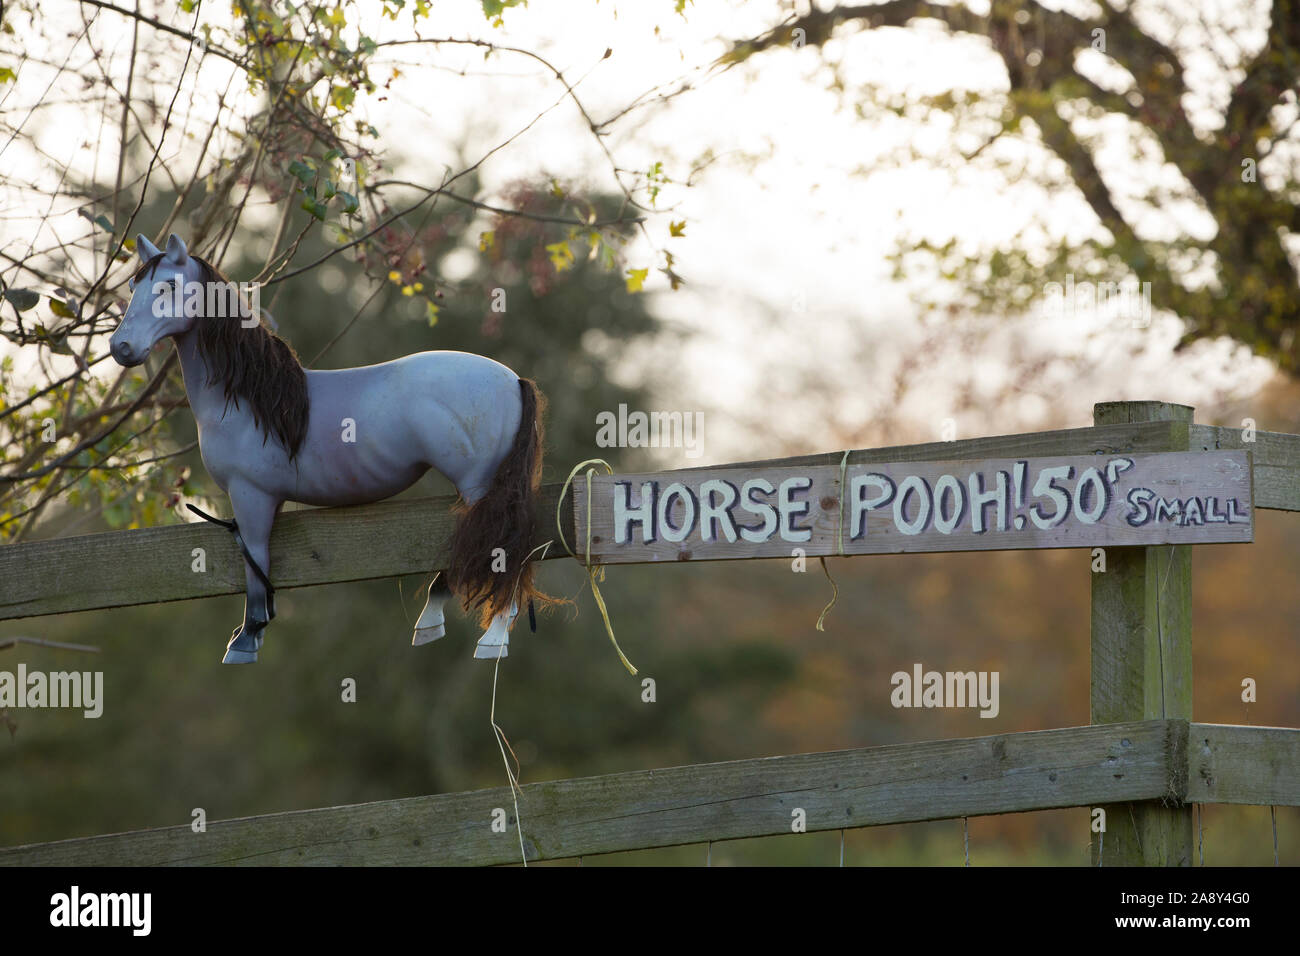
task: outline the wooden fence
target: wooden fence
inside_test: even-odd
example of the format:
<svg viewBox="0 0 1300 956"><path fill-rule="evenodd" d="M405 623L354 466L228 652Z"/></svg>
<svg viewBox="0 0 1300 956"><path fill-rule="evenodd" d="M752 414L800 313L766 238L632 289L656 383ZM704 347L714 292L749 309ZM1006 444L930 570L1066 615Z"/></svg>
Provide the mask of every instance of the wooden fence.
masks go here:
<svg viewBox="0 0 1300 956"><path fill-rule="evenodd" d="M1197 724L1192 717L1190 544L1106 547L1106 572L1091 574L1091 726L672 768L525 785L519 798L529 861L789 833L793 808L804 809L808 832L1067 807L1105 807L1109 824L1102 841L1093 835L1093 861L1113 865L1190 865L1193 860L1192 807L1200 802L1300 806L1300 729ZM182 826L0 849L0 865L501 864L520 860L514 819L507 840L488 826L494 809L513 807L508 788L283 813L209 823L203 834ZM0 620L238 593L245 587L242 565L227 533L206 523L62 539L0 548ZM848 468L862 464L1135 455L1147 453L1246 451L1255 509L1300 511L1300 436L1196 425L1190 408L1155 401L1096 405L1093 427L742 463L728 468ZM444 560L451 499L445 497L282 514L272 538L272 572L278 589L427 572ZM202 547L208 555L208 574L194 574L174 556ZM539 511L544 529L553 522L561 488L546 486ZM577 489L562 507L562 520L574 532ZM683 483L703 468L677 472Z"/></svg>

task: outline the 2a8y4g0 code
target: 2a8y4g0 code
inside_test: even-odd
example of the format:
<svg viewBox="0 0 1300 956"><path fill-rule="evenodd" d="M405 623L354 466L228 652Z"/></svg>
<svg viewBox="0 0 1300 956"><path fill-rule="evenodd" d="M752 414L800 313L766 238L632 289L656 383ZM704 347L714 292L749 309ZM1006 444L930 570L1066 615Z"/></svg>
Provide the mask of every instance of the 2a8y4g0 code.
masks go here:
<svg viewBox="0 0 1300 956"><path fill-rule="evenodd" d="M1249 892L1217 892L1193 891L1189 894L1179 891L1171 891L1164 893L1121 893L1121 903L1145 905L1151 907L1161 904L1224 904L1228 903L1241 904L1249 903L1250 897Z"/></svg>

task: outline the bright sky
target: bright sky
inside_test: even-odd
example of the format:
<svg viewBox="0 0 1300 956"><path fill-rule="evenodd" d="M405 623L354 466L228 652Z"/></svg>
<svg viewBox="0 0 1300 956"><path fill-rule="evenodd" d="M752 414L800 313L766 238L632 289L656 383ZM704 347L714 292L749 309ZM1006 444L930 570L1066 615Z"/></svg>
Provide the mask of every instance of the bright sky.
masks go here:
<svg viewBox="0 0 1300 956"><path fill-rule="evenodd" d="M1159 315L1143 330L1103 313L1046 318L1036 303L1027 316L920 322L910 295L937 280L917 274L895 281L885 256L901 235L939 241L956 234L971 248L998 248L1021 232L1046 238L1087 236L1096 221L1076 192L1054 193L969 165L954 172L922 161L891 167L888 157L909 146L928 156L944 156L954 143L952 130L873 113L863 120L827 89L829 72L815 49L771 51L730 72L709 76L706 67L727 47L718 39L751 37L780 21L789 3L700 0L678 17L671 1L541 0L506 12L504 29L492 29L475 0L439 2L425 36L477 37L536 51L563 70L594 119L601 122L647 91L693 80L691 92L623 118L604 141L623 169L642 170L659 160L674 182L685 180L699 156L718 156L687 188L668 186L659 203L672 211L649 224L653 242L672 251L688 286L670 293L650 247L631 247L627 266L652 268L646 287L654 311L693 334L683 351L676 336L622 357L618 375L658 385L666 409L707 411L704 463L877 442L938 439L946 418L955 419L956 437L1090 423L1093 401L1153 397L1199 405L1255 391L1271 368L1213 342L1172 360L1168 347L1178 336L1178 322ZM529 131L484 164L485 200L511 181L548 175L605 192L615 188L608 161L559 83L534 61L503 53L488 61L474 48L410 46L388 51L371 70L376 82L401 69L385 100L360 96L361 111L380 132L395 176L431 184L483 153L558 101ZM845 34L823 50L850 86L934 94L950 89L994 90L1005 86L1001 68L985 42L930 28ZM42 157L15 141L0 157L0 249L19 258L32 242L32 219L21 219L23 182L57 180L57 163L69 161L104 178L116 161L115 118L87 112L75 90L55 84L47 96L68 103L33 120ZM1167 168L1131 162L1126 123L1105 132L1104 171L1112 184L1135 191L1145 176L1179 186ZM1210 129L1230 83L1208 54L1189 55L1189 109ZM1151 234L1211 229L1194 203L1144 211L1140 227ZM54 74L30 61L0 104L11 124ZM103 12L91 36L123 69L131 31L123 18ZM1260 27L1262 6L1203 0L1210 20ZM231 76L227 64L210 54L199 65L198 105L211 101ZM34 241L37 250L90 231L72 206ZM363 21L365 32L377 40L410 35L409 13L392 25L372 3ZM1003 156L1060 178L1059 162L1034 151L1007 145ZM1013 364L1048 361L1023 391L1003 395ZM1126 77L1096 56L1095 77L1123 90ZM174 83L177 62L170 54L151 78ZM75 2L52 0L44 8L68 7L67 30L81 22ZM262 206L245 219L245 227L269 226L272 211ZM161 17L186 29L190 17L163 3ZM1146 4L1152 30L1168 24L1157 4ZM668 238L668 221L686 220L685 237ZM199 22L219 22L229 7L214 5ZM67 55L69 41L56 35L55 60ZM969 152L979 141L969 136L956 144ZM194 141L173 136L180 149L194 150ZM961 411L965 389L977 410Z"/></svg>

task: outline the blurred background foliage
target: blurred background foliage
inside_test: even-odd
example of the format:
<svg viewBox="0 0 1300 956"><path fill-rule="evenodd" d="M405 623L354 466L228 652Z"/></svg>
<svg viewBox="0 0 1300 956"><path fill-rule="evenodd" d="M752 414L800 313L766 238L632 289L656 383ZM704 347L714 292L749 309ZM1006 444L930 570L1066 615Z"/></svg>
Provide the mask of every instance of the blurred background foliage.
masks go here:
<svg viewBox="0 0 1300 956"><path fill-rule="evenodd" d="M602 586L622 648L658 690L653 704L617 661L575 562L547 561L541 586L576 602L517 632L499 677L497 718L520 760L522 782L695 763L1087 724L1089 555L1061 551L897 556L830 560L841 594L822 634L812 626L830 591L816 564L799 574L785 560L612 568ZM284 591L257 667L220 667L221 651L241 613L242 596L0 623L0 634L98 645L97 656L23 644L0 651L0 669L103 670L104 716L89 721L73 710L12 711L0 736L0 846L187 823L196 807L214 819L504 785L506 776L489 723L493 668L470 657L478 629L452 612L446 640L416 649L408 643L427 576ZM547 219L581 206L600 220L622 217L627 196L592 195L550 179L517 184L507 199L530 216L499 218L443 198L361 249L265 290L263 304L307 365L322 368L369 364L428 348L486 353L538 382L551 401L545 481L560 481L578 460L600 455L621 472L697 464L678 453L596 448L596 414L618 408L679 409L670 357L686 345L684 330L659 320L619 266L626 225L600 229L598 238ZM1300 726L1300 657L1293 652L1300 607L1300 515L1263 513L1254 545L1199 548L1195 554L1195 713L1200 721ZM69 469L77 484L27 483L27 498L0 516L0 535L57 536L171 522L182 495L228 510L193 449L145 469L91 467L110 458L107 435ZM372 87L362 56L348 57L326 12L319 62L342 73L324 107L302 98L267 109L268 183L297 176L305 203L280 182L288 213L277 240L303 232L292 260L312 263L336 247L353 225L331 205L329 229L312 228L319 180L356 89ZM34 430L49 409L96 416L84 433L110 421L115 400L167 416L131 454L190 448L196 435L174 372L149 393L145 375L127 376L115 397L90 375L83 405L65 388L27 407L5 461L23 463L38 445ZM1086 809L969 820L971 863L1085 864L1089 853ZM221 266L235 280L257 275L266 264L248 227L228 223L241 164L221 165L202 189L180 195L155 182L136 224L170 221L215 245L228 225L234 238ZM1002 712L990 721L971 711L892 709L889 676L918 662L937 670L999 670ZM614 855L588 863L837 863L841 835L825 833ZM852 831L844 836L848 864L961 864L962 821ZM1203 816L1206 863L1272 863L1269 808L1209 807ZM1243 407L1198 408L1197 421L1237 425L1248 412L1262 429L1300 432L1300 387L1281 381ZM294 72L269 4L249 2L248 45L266 58L250 67L269 86ZM731 406L755 436L782 390L818 386L791 374ZM842 448L876 444L891 425L885 412L839 428ZM5 336L67 357L75 341L65 336L5 323ZM1277 811L1280 859L1300 861L1300 810ZM752 448L753 459L825 450L773 439ZM11 364L0 368L0 402L22 401ZM54 289L39 308L60 318L78 302ZM112 330L108 304L90 316L87 337ZM448 483L432 474L406 494L445 494ZM1258 704L1240 703L1242 678L1259 681ZM136 170L150 152L138 141L124 162ZM342 702L341 683L356 680L356 703ZM474 197L480 185L467 173L457 191ZM71 182L68 194L91 197L94 184ZM373 301L363 276L387 277ZM890 442L929 440L931 435L890 433ZM390 208L401 208L401 187L383 194ZM710 410L706 431L721 426L722 411ZM483 2L488 17L514 3ZM309 153L319 165L292 172ZM502 289L506 311L491 308Z"/></svg>
<svg viewBox="0 0 1300 956"><path fill-rule="evenodd" d="M523 782L692 763L1088 723L1088 554L1064 551L831 559L842 594L823 634L812 627L829 590L815 563L803 574L782 561L615 567L603 587L621 644L636 665L657 682L657 702L642 703L640 683L618 664L575 562L545 562L542 585L576 604L541 619L536 636L520 628L500 672L497 717L520 759ZM260 664L250 668L221 667L220 652L241 611L240 596L3 623L0 633L98 644L100 656L24 646L0 652L0 668L104 670L106 708L98 721L65 711L15 711L17 731L0 745L0 845L185 823L197 806L214 819L500 785L506 780L488 721L493 667L470 658L476 627L455 613L447 639L420 649L408 644L425 576L399 579L285 591ZM538 379L552 401L546 480L560 480L582 457L605 456L618 471L693 464L640 451L596 448L595 412L617 406L673 408L672 394L656 394L649 369L642 388L617 387L605 367L658 327L643 298L628 294L620 277L579 262L538 291L481 254L464 283L507 288L508 310L495 316L476 304L484 296L445 296L436 326L396 286L329 352L331 366L371 362L425 348L462 348L491 355ZM1300 726L1300 659L1290 652L1300 608L1300 516L1265 512L1255 544L1196 550L1196 715L1203 721ZM1087 863L1087 814L1080 810L970 820L972 863ZM889 675L917 661L929 668L999 670L1003 710L993 721L968 712L891 709ZM619 855L595 862L681 863L835 863L838 834L812 835ZM963 830L960 821L848 833L848 863L961 863ZM351 313L323 280L290 283L269 308L305 360L324 346ZM1271 863L1269 809L1210 807L1205 814L1207 863ZM1297 388L1279 385L1264 406L1260 427L1300 432ZM438 217L428 261L478 245L456 216ZM1285 808L1277 813L1283 861L1300 854L1300 814ZM169 467L191 469L195 491L222 503L193 452ZM1259 703L1240 704L1240 680L1259 680ZM1232 420L1237 409L1202 410L1199 421ZM441 493L446 484L431 475L410 493ZM189 416L176 414L174 442L188 442ZM341 702L343 679L357 681L357 702ZM764 447L755 456L811 450Z"/></svg>

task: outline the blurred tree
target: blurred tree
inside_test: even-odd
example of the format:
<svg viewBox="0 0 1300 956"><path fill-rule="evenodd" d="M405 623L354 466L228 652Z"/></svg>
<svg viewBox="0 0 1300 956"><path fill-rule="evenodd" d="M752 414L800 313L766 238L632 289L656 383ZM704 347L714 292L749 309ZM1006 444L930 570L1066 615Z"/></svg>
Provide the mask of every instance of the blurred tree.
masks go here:
<svg viewBox="0 0 1300 956"><path fill-rule="evenodd" d="M984 12L962 3L888 0L878 4L840 5L792 16L763 35L733 45L721 62L731 67L762 51L783 47L822 49L833 38L844 40L862 30L942 26L953 37L980 37L1004 67L1005 83L983 91L959 87L926 97L852 84L831 59L830 87L845 95L861 116L889 109L920 124L939 119L947 147L936 161L951 168L999 169L1009 183L1038 177L1051 192L1071 187L1086 200L1100 227L1088 241L1062 237L1053 248L1037 230L1015 247L973 252L956 237L939 246L918 238L901 242L895 257L901 275L929 261L937 274L958 284L968 307L988 312L1020 311L1051 282L1117 277L1150 283L1151 305L1177 314L1187 325L1180 347L1206 337L1229 336L1293 374L1300 370L1298 255L1287 247L1300 233L1300 2L1273 0L1262 25L1230 8L1139 1L1121 6L1102 0L1080 12L1023 0L990 0ZM1064 178L1049 167L1030 172L1023 150L1001 148L1014 141L1048 149L1065 164ZM1116 125L1098 122L1119 117L1124 121L1129 154L1121 164L1102 154ZM1190 99L1191 62L1196 61L1198 88L1230 87L1221 104ZM1182 203L1199 210L1210 229L1189 228L1187 215L1151 221ZM906 157L911 162L934 160L916 151Z"/></svg>

